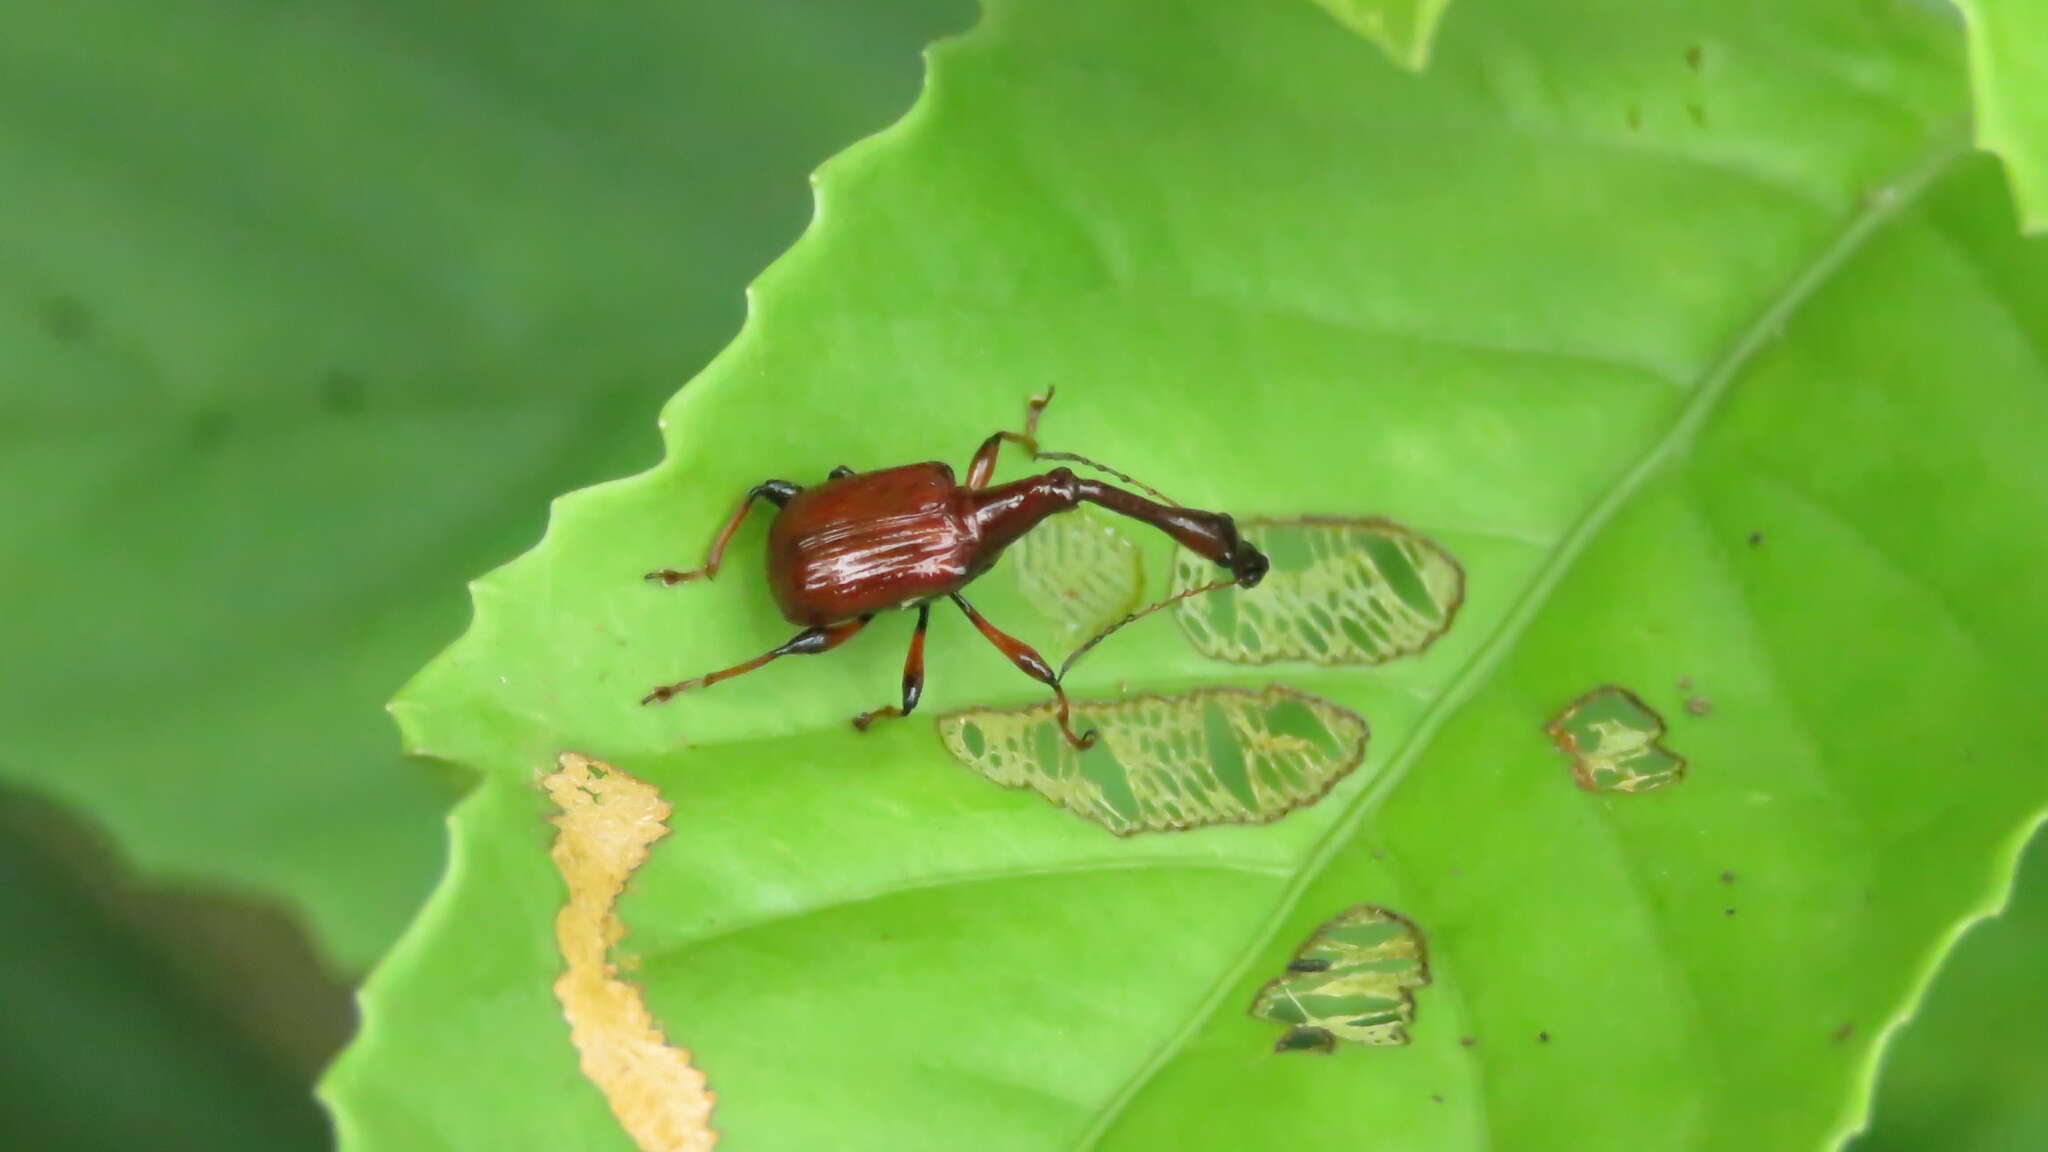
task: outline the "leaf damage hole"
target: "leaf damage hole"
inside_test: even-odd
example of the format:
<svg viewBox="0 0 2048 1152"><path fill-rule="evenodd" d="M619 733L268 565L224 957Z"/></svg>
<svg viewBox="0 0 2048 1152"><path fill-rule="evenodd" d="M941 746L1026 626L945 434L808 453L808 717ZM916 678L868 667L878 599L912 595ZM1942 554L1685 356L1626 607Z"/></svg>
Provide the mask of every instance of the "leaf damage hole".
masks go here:
<svg viewBox="0 0 2048 1152"><path fill-rule="evenodd" d="M1404 1046L1415 1012L1412 990L1430 983L1424 937L1412 922L1386 908L1361 903L1323 924L1297 949L1282 975L1262 986L1248 1011L1254 1017L1290 1026L1274 1044L1274 1053L1301 1051L1331 1053L1339 1040L1371 1046Z"/></svg>
<svg viewBox="0 0 2048 1152"><path fill-rule="evenodd" d="M1423 651L1448 629L1464 597L1464 572L1453 557L1433 541L1389 520L1310 517L1290 520L1253 518L1241 522L1242 534L1266 552L1273 566L1256 589L1229 588L1178 602L1174 614L1191 645L1210 658L1246 664L1301 658L1323 665L1375 665ZM1177 554L1173 576L1176 593L1213 580L1212 564L1184 550Z"/></svg>
<svg viewBox="0 0 2048 1152"><path fill-rule="evenodd" d="M1069 646L1107 627L1137 609L1143 593L1143 565L1139 546L1121 531L1084 510L1049 518L1009 549L1014 572L1022 596L1058 628Z"/></svg>
<svg viewBox="0 0 2048 1152"><path fill-rule="evenodd" d="M1661 717L1628 689L1606 684L1576 699L1545 727L1553 743L1571 759L1574 778L1580 788L1597 792L1646 792L1676 784L1685 777L1687 761L1658 743L1667 730Z"/></svg>
<svg viewBox="0 0 2048 1152"><path fill-rule="evenodd" d="M938 729L946 749L962 763L1004 787L1029 787L1048 800L1121 835L1231 823L1264 823L1318 800L1363 760L1370 728L1362 717L1327 700L1281 685L1268 685L1262 692L1230 687L1201 688L1175 694L1073 701L1074 726L1099 729L1100 739L1088 750L1077 750L1060 738L1053 701L1014 709L971 708L939 717Z"/></svg>
<svg viewBox="0 0 2048 1152"><path fill-rule="evenodd" d="M560 811L551 821L559 831L550 853L567 887L569 898L556 919L556 937L566 968L553 987L570 1027L582 1072L602 1091L616 1119L643 1152L702 1152L715 1146L717 1133L708 1125L714 1098L687 1050L671 1045L646 1006L639 987L620 978L608 951L624 936L625 926L615 913L616 902L631 874L645 862L651 845L667 834L671 808L653 785L611 766L574 753L563 753L557 771L540 782Z"/></svg>

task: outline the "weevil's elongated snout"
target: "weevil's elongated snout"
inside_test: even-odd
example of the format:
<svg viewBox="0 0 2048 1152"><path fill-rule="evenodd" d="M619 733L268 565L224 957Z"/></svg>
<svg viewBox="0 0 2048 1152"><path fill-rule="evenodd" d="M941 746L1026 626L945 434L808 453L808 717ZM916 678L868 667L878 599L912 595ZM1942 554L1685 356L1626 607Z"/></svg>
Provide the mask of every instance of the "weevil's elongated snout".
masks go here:
<svg viewBox="0 0 2048 1152"><path fill-rule="evenodd" d="M1271 567L1266 555L1240 538L1234 520L1227 514L1158 503L1097 481L1076 477L1067 469L1057 469L1032 482L1058 491L1064 507L1051 509L1055 511L1086 501L1161 529L1186 548L1212 560L1232 573L1233 580L1244 588L1256 587ZM980 495L991 504L1006 491L998 487Z"/></svg>

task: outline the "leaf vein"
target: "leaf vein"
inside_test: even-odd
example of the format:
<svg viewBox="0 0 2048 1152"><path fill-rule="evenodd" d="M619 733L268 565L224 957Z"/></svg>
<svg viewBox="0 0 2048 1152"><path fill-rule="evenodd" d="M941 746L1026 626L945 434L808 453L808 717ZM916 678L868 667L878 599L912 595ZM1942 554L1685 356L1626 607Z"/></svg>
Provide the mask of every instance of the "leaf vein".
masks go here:
<svg viewBox="0 0 2048 1152"><path fill-rule="evenodd" d="M1968 146L1962 124L1956 124L1893 183L1897 196L1863 200L1834 238L1784 285L1706 373L1666 434L1600 499L1554 550L1551 560L1431 708L1424 713L1407 743L1372 786L1358 794L1315 846L1237 964L1225 973L1187 1022L1119 1090L1076 1144L1077 1152L1091 1151L1154 1075L1178 1054L1288 920L1310 885L1354 837L1361 822L1401 781L1447 720L1478 692L1593 538L1637 491L1673 460L1685 454L1731 383L1760 351L1775 340L1789 318L1856 253L1877 229L1917 200L1926 187L1962 155Z"/></svg>

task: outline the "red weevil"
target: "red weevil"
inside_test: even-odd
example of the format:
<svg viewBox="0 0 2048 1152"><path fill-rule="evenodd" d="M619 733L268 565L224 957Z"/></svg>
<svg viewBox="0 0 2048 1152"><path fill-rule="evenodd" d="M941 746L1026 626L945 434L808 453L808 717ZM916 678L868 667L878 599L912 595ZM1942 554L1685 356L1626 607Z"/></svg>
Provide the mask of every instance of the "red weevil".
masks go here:
<svg viewBox="0 0 2048 1152"><path fill-rule="evenodd" d="M985 637L1023 672L1054 690L1062 732L1077 749L1089 747L1095 734L1076 735L1060 678L1035 649L995 627L964 599L959 591L993 566L1005 549L1048 517L1087 502L1161 529L1184 546L1224 567L1239 586L1253 588L1269 570L1267 557L1240 537L1231 516L1153 501L1061 468L1001 485L987 486L1004 440L1039 456L1035 429L1050 393L1029 403L1024 433L998 432L986 438L972 458L964 485L945 462L926 462L864 473L837 466L825 483L807 489L785 480L767 480L750 489L712 544L701 569L651 571L646 578L670 585L717 575L726 548L757 500L769 500L780 508L771 526L767 556L767 580L784 616L804 629L779 647L740 664L652 690L642 703L664 703L680 692L748 673L782 656L828 652L857 633L884 609L913 606L919 611L903 674L901 704L861 714L852 721L861 730L878 718L910 715L922 693L924 639L932 600L949 597Z"/></svg>

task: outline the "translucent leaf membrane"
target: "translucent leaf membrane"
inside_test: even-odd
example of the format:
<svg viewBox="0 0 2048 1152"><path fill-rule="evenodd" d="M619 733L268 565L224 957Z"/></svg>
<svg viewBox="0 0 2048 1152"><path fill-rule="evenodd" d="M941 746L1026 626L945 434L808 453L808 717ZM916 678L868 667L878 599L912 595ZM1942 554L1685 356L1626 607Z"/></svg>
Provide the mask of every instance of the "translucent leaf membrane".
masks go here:
<svg viewBox="0 0 2048 1152"><path fill-rule="evenodd" d="M1118 835L1228 823L1264 823L1318 799L1361 762L1366 750L1368 726L1361 717L1318 697L1274 684L1261 692L1216 688L1111 701L1076 700L1072 711L1075 727L1097 733L1095 746L1082 751L1061 736L1054 702L1007 710L970 709L945 715L938 721L939 735L956 759L1000 785L1031 788L1049 801L1099 823Z"/></svg>
<svg viewBox="0 0 2048 1152"><path fill-rule="evenodd" d="M1263 985L1250 1007L1252 1016L1292 1026L1275 1044L1275 1051L1330 1051L1336 1040L1371 1046L1396 1046L1408 1043L1407 1025L1415 1016L1414 989L1430 983L1423 936L1411 922L1383 908L1363 904L1347 910L1318 928L1287 963L1286 972Z"/></svg>
<svg viewBox="0 0 2048 1152"><path fill-rule="evenodd" d="M1553 743L1571 759L1573 777L1580 787L1589 791L1645 792L1668 786L1683 780L1687 762L1658 743L1666 731L1664 721L1632 692L1612 685L1598 688L1572 703L1546 726Z"/></svg>
<svg viewBox="0 0 2048 1152"><path fill-rule="evenodd" d="M1289 521L1249 517L1239 524L1244 537L1264 550L1273 567L1255 589L1228 588L1178 601L1173 610L1190 643L1206 657L1241 663L1303 660L1321 664L1377 664L1422 651L1448 629L1464 599L1464 574L1453 557L1427 538L1387 520L1316 518ZM1184 550L1176 554L1173 577L1176 594L1215 581L1214 565Z"/></svg>
<svg viewBox="0 0 2048 1152"><path fill-rule="evenodd" d="M1129 536L1100 517L1083 511L1052 517L1013 546L1006 559L1024 598L1056 627L1067 648L1074 646L1138 608L1144 587L1142 551Z"/></svg>

